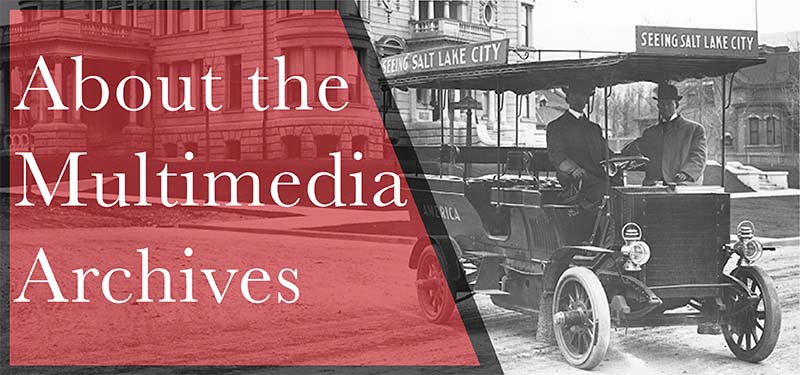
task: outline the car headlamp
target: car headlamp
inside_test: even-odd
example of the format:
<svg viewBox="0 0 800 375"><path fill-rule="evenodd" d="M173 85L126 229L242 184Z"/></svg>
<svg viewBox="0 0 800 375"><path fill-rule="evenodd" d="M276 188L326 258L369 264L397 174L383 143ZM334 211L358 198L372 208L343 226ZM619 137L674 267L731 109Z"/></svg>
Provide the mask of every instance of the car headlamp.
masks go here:
<svg viewBox="0 0 800 375"><path fill-rule="evenodd" d="M626 223L622 229L622 236L626 243L621 247L620 252L629 258L628 259L625 264L625 270L630 271L637 271L641 270L641 266L645 264L649 261L651 255L651 251L649 246L646 242L642 241L642 229L635 223Z"/></svg>
<svg viewBox="0 0 800 375"><path fill-rule="evenodd" d="M755 230L754 225L752 222L745 220L737 225L737 234L738 240L733 249L748 263L752 263L760 259L764 251L763 246L755 237Z"/></svg>
<svg viewBox="0 0 800 375"><path fill-rule="evenodd" d="M750 239L745 241L741 243L740 254L747 262L752 263L760 259L763 253L763 246L758 240L754 239Z"/></svg>
<svg viewBox="0 0 800 375"><path fill-rule="evenodd" d="M621 250L623 254L627 255L630 260L635 264L639 266L643 265L649 261L650 257L650 250L649 245L642 241L635 241L631 243L624 246Z"/></svg>

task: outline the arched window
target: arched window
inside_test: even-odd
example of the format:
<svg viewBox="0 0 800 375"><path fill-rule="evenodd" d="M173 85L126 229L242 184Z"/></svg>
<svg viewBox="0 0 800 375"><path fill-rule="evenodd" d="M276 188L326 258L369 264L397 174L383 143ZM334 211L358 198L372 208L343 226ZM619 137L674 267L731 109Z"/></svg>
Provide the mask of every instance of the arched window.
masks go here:
<svg viewBox="0 0 800 375"><path fill-rule="evenodd" d="M199 147L197 142L185 142L183 143L184 153L188 152L192 152L193 153L195 158L199 155Z"/></svg>
<svg viewBox="0 0 800 375"><path fill-rule="evenodd" d="M333 152L339 151L339 137L334 135L322 135L314 137L316 148L316 156L319 158L324 158L329 157L329 154Z"/></svg>
<svg viewBox="0 0 800 375"><path fill-rule="evenodd" d="M177 143L167 142L169 143L164 143L163 146L166 158L167 157L177 157L177 152L178 154L177 147Z"/></svg>
<svg viewBox="0 0 800 375"><path fill-rule="evenodd" d="M778 144L779 140L777 134L779 129L776 128L776 117L771 116L766 118L766 143L771 145Z"/></svg>
<svg viewBox="0 0 800 375"><path fill-rule="evenodd" d="M749 130L749 145L756 145L760 144L759 137L759 124L760 120L756 117L751 117L748 124Z"/></svg>
<svg viewBox="0 0 800 375"><path fill-rule="evenodd" d="M225 143L225 159L229 159L240 160L241 158L241 144L239 140L226 140Z"/></svg>
<svg viewBox="0 0 800 375"><path fill-rule="evenodd" d="M292 159L301 157L301 138L298 136L293 135L289 135L281 137L282 155L284 159Z"/></svg>
<svg viewBox="0 0 800 375"><path fill-rule="evenodd" d="M368 152L368 147L369 137L364 135L359 135L352 138L352 151L353 153L357 152L361 152L365 159Z"/></svg>

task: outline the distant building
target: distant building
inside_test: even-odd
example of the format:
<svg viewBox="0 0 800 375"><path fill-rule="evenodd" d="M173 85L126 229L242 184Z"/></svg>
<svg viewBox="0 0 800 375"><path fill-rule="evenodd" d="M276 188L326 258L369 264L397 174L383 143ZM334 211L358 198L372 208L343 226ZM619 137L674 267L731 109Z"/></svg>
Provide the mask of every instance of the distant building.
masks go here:
<svg viewBox="0 0 800 375"><path fill-rule="evenodd" d="M782 170L789 171L789 186L798 187L798 170L800 158L800 51L790 51L788 47L776 47L762 46L763 57L768 61L764 64L744 69L737 74L734 80L732 105L729 111L728 133L726 137L726 160L739 162L765 170Z"/></svg>

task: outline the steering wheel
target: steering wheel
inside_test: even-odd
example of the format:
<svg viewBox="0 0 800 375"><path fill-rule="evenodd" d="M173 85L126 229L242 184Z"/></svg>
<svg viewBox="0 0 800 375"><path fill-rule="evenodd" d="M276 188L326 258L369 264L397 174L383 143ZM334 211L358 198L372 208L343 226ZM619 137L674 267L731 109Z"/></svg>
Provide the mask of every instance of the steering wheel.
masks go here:
<svg viewBox="0 0 800 375"><path fill-rule="evenodd" d="M631 170L635 170L644 166L649 163L650 159L644 156L620 156L601 161L600 164L607 172L609 177L615 177L620 174L621 171Z"/></svg>

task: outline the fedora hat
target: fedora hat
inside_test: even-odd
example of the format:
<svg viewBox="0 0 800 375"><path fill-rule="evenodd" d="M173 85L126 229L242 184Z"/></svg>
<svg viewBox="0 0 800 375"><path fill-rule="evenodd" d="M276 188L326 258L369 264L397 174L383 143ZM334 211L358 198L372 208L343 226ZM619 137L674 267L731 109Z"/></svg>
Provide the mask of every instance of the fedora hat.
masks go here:
<svg viewBox="0 0 800 375"><path fill-rule="evenodd" d="M656 96L653 97L653 99L658 100L681 100L683 96L678 95L678 91L675 86L670 84L663 83L659 84L656 90Z"/></svg>

